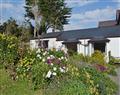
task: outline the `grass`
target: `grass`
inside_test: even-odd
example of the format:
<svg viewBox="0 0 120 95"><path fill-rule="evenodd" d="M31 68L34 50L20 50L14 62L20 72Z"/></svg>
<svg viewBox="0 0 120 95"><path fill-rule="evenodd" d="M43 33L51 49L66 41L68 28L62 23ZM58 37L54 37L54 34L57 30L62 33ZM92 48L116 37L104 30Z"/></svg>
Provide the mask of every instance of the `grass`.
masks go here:
<svg viewBox="0 0 120 95"><path fill-rule="evenodd" d="M9 74L4 70L6 69L0 69L0 95L42 95L40 90L38 91L34 91L32 84L26 80L22 80L14 81L10 78Z"/></svg>

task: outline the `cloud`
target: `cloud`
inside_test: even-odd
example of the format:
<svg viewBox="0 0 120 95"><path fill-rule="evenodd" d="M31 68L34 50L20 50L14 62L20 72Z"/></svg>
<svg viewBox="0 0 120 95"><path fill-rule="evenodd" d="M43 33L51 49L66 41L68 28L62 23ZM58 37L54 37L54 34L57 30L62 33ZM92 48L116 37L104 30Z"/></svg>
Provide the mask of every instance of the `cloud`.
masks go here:
<svg viewBox="0 0 120 95"><path fill-rule="evenodd" d="M77 25L79 24L74 25L70 24L68 25L64 25L64 30L70 30L81 29L85 28L85 26L81 24Z"/></svg>
<svg viewBox="0 0 120 95"><path fill-rule="evenodd" d="M16 2L12 1L14 2L10 1L12 2L1 2L1 22L4 22L11 17L12 17L20 21L24 19L24 15L25 11L24 7L25 3L23 2Z"/></svg>
<svg viewBox="0 0 120 95"><path fill-rule="evenodd" d="M6 9L13 8L15 6L13 4L9 3L1 3L1 9Z"/></svg>
<svg viewBox="0 0 120 95"><path fill-rule="evenodd" d="M110 19L114 16L115 18L115 15L116 9L110 8L112 7L108 7L104 9L98 9L90 11L87 11L83 13L77 14L72 14L71 19L76 19L80 21L85 21L86 22L91 21L95 21L106 20Z"/></svg>
<svg viewBox="0 0 120 95"><path fill-rule="evenodd" d="M120 10L120 0L118 0L118 7Z"/></svg>
<svg viewBox="0 0 120 95"><path fill-rule="evenodd" d="M79 7L84 6L88 4L97 2L99 0L67 0L64 2L66 2L68 6L73 7Z"/></svg>
<svg viewBox="0 0 120 95"><path fill-rule="evenodd" d="M65 28L63 29L68 30L72 28L73 29L87 28L95 26L97 26L100 20L101 21L112 20L114 18L115 20L116 14L116 9L109 7L104 8L106 9L97 9L89 11L84 12L82 13L76 14L72 14L71 18L70 25L65 26Z"/></svg>

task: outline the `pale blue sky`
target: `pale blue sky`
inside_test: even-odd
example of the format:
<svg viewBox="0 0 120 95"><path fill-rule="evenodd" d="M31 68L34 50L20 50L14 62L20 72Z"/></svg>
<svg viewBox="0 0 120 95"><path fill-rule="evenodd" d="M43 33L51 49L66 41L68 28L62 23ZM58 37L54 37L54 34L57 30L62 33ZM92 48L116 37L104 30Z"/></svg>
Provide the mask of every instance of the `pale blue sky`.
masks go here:
<svg viewBox="0 0 120 95"><path fill-rule="evenodd" d="M97 27L99 21L110 20L111 20L115 19L116 15L116 10L119 9L120 9L120 0L66 0L67 5L72 8L72 12L70 20L70 24L65 26L65 30L79 29L88 28ZM22 22L24 20L24 16L25 12L24 7L25 4L24 0L0 0L0 11L1 15L0 16L1 22L2 22L6 21L10 17L16 18L15 19L19 21L17 22Z"/></svg>

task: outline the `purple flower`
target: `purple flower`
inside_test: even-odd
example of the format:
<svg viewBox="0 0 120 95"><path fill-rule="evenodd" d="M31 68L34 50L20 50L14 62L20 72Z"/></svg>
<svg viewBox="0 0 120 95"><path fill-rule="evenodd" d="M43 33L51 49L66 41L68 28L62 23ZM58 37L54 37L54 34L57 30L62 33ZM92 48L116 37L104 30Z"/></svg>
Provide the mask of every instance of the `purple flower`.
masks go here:
<svg viewBox="0 0 120 95"><path fill-rule="evenodd" d="M101 71L102 71L102 72L107 70L107 68L105 66L98 64L97 63L96 68Z"/></svg>
<svg viewBox="0 0 120 95"><path fill-rule="evenodd" d="M47 63L50 64L52 63L52 60L51 59L47 59Z"/></svg>

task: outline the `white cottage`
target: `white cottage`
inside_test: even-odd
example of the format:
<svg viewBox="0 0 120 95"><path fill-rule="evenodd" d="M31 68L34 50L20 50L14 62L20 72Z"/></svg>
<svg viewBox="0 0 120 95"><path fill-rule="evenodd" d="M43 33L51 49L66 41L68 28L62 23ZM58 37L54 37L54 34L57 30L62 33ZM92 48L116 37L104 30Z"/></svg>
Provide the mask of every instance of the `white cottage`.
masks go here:
<svg viewBox="0 0 120 95"><path fill-rule="evenodd" d="M76 52L81 53L85 55L90 55L96 50L100 50L100 51L105 53L108 56L110 54L115 57L118 58L120 58L120 10L118 11L117 12L117 16L116 20L112 21L104 21L99 23L99 27L97 28L84 29L76 30L72 30L59 32L49 33L42 35L42 38L38 40L39 39L34 39L30 41L30 44L31 48L38 48L39 41L45 43L43 44L45 48L52 49L50 48L63 49L72 50Z"/></svg>

